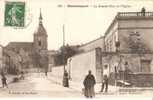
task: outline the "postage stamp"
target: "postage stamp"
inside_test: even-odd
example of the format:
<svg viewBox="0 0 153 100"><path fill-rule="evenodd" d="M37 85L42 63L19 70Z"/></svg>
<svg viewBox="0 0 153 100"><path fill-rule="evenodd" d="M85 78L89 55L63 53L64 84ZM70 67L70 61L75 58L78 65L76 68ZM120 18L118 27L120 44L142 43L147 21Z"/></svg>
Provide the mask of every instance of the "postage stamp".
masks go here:
<svg viewBox="0 0 153 100"><path fill-rule="evenodd" d="M25 21L24 22L25 18L25 2L6 2L5 5L5 16L4 20L5 18L4 22L5 20L4 24L5 26L20 27L24 27Z"/></svg>

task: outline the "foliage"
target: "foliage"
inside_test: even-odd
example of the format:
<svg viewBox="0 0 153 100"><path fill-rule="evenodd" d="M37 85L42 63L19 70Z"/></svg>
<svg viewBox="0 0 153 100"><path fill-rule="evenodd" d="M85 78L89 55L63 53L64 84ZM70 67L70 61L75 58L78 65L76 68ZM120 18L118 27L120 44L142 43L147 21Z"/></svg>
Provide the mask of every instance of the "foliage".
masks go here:
<svg viewBox="0 0 153 100"><path fill-rule="evenodd" d="M78 46L71 46L67 45L65 46L61 46L59 50L59 53L55 55L55 65L59 65L66 64L67 63L67 59L73 56L78 53Z"/></svg>

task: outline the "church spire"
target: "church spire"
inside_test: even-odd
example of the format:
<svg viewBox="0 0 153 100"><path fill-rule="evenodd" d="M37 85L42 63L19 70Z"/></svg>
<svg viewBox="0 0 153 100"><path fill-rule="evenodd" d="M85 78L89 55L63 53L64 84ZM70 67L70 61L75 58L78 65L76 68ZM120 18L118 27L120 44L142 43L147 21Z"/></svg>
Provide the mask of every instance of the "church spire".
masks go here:
<svg viewBox="0 0 153 100"><path fill-rule="evenodd" d="M41 7L40 9L40 13L39 20L39 24L42 24L42 20L43 20L41 11Z"/></svg>

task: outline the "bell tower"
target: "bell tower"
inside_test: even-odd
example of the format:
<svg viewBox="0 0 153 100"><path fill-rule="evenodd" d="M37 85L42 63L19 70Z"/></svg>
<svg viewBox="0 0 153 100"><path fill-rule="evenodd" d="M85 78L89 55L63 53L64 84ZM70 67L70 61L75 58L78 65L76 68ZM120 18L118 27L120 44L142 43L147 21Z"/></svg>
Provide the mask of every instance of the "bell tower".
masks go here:
<svg viewBox="0 0 153 100"><path fill-rule="evenodd" d="M40 10L39 23L38 27L34 34L34 47L36 51L40 52L41 51L48 50L48 41L47 40L48 36L46 31L43 25L43 21L42 23L43 17L42 18L41 8Z"/></svg>

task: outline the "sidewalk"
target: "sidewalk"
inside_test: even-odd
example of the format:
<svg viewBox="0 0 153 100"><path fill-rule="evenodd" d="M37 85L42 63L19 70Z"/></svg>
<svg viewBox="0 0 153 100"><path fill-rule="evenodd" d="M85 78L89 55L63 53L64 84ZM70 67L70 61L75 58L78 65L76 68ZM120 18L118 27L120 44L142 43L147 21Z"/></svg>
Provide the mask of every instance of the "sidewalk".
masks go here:
<svg viewBox="0 0 153 100"><path fill-rule="evenodd" d="M81 94L82 92L83 87L84 89L83 83L79 82L69 81L69 88L71 88L75 90L80 92ZM62 85L62 77L53 76L50 72L48 75L48 79L55 83L55 84L59 84ZM109 85L108 91L107 95L113 95L118 93L119 89L119 87L117 87ZM99 83L95 85L95 93L98 94L103 94L101 93L100 93L101 87L101 83Z"/></svg>

